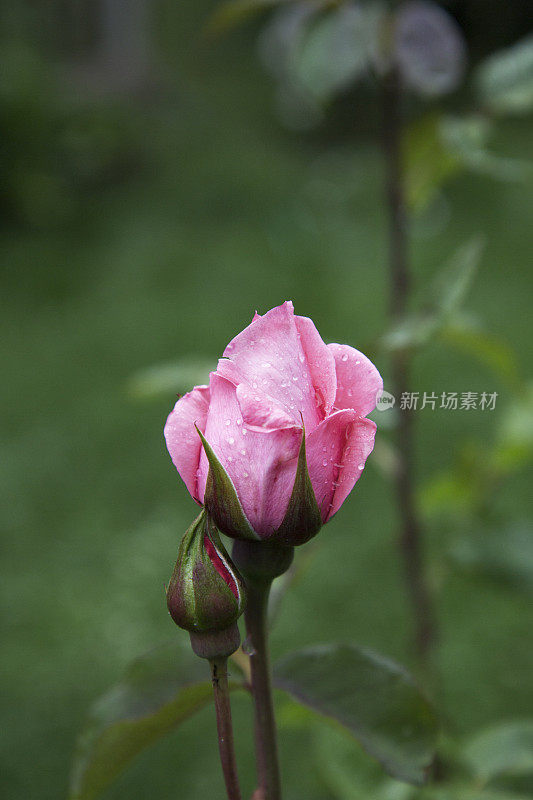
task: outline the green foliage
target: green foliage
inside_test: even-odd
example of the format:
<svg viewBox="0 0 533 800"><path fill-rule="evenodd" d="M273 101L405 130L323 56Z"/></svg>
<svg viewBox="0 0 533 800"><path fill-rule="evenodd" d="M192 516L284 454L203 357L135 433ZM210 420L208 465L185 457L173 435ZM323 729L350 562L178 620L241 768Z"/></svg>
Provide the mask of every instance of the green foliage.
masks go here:
<svg viewBox="0 0 533 800"><path fill-rule="evenodd" d="M187 643L182 648L174 642L156 648L133 662L125 677L94 705L78 742L74 758L69 795L70 800L91 800L99 795L126 767L137 755L212 700L212 687L205 663L194 655ZM232 681L231 688L238 688L243 682ZM239 669L235 666L231 670L239 675Z"/></svg>
<svg viewBox="0 0 533 800"><path fill-rule="evenodd" d="M415 686L411 678L402 668L370 651L347 644L332 644L310 647L287 656L274 666L274 680L276 686L288 692L300 702L321 714L335 720L350 731L368 753L377 759L388 773L402 780L416 784L426 781L436 746L437 724L432 708Z"/></svg>
<svg viewBox="0 0 533 800"><path fill-rule="evenodd" d="M511 47L493 54L486 59L477 69L476 81L479 93L481 99L491 111L497 114L526 113L533 108L533 36L530 35Z"/></svg>
<svg viewBox="0 0 533 800"><path fill-rule="evenodd" d="M533 719L524 719L522 720L512 720L496 724L478 733L467 742L463 752L463 760L477 780L485 783L504 776L512 776L533 775Z"/></svg>
<svg viewBox="0 0 533 800"><path fill-rule="evenodd" d="M531 593L533 589L533 527L530 522L524 520L492 529L474 530L469 529L468 535L461 538L452 546L451 553L452 557L459 566L477 575L485 576L514 588L519 588ZM451 504L457 499L451 496Z"/></svg>
<svg viewBox="0 0 533 800"><path fill-rule="evenodd" d="M428 288L421 304L422 309L408 316L382 338L382 345L386 350L391 351L420 347L428 343L433 337L442 332L449 323L460 310L470 288L481 257L483 244L480 237L474 237L456 250L450 260L438 274Z"/></svg>

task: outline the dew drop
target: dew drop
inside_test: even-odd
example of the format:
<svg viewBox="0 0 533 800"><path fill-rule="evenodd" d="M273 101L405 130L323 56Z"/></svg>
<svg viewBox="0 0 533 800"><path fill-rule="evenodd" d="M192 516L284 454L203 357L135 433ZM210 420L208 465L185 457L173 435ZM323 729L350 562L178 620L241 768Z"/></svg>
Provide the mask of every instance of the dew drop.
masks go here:
<svg viewBox="0 0 533 800"><path fill-rule="evenodd" d="M246 472L243 472L243 476L244 478L248 478L249 476L250 475Z"/></svg>
<svg viewBox="0 0 533 800"><path fill-rule="evenodd" d="M305 362L305 357L301 352L299 355L299 359L302 364Z"/></svg>
<svg viewBox="0 0 533 800"><path fill-rule="evenodd" d="M231 424L231 420L230 419L226 419L228 420L225 420L225 425L228 426Z"/></svg>
<svg viewBox="0 0 533 800"><path fill-rule="evenodd" d="M242 644L242 649L245 654L251 657L255 655L256 651L253 645L249 636L247 636L244 640Z"/></svg>
<svg viewBox="0 0 533 800"><path fill-rule="evenodd" d="M242 424L242 419L237 419L236 422L237 426L243 425Z"/></svg>
<svg viewBox="0 0 533 800"><path fill-rule="evenodd" d="M252 384L252 388L257 389L258 387L258 386L257 382L253 382Z"/></svg>
<svg viewBox="0 0 533 800"><path fill-rule="evenodd" d="M246 455L246 451L247 450L243 449L239 452L244 456ZM245 475L246 477L246 472Z"/></svg>
<svg viewBox="0 0 533 800"><path fill-rule="evenodd" d="M361 470L363 470L365 465L363 464L365 463L361 463L358 465L358 469Z"/></svg>
<svg viewBox="0 0 533 800"><path fill-rule="evenodd" d="M242 436L246 436L248 431L244 428L242 430Z"/></svg>
<svg viewBox="0 0 533 800"><path fill-rule="evenodd" d="M233 460L232 456L228 456L227 459L227 460L230 464Z"/></svg>
<svg viewBox="0 0 533 800"><path fill-rule="evenodd" d="M298 376L294 375L293 377L292 375L292 380L295 382L299 381L298 380Z"/></svg>
<svg viewBox="0 0 533 800"><path fill-rule="evenodd" d="M346 362L348 360L348 356L345 352L342 356L341 360L344 362Z"/></svg>
<svg viewBox="0 0 533 800"><path fill-rule="evenodd" d="M360 360L356 360L355 363L357 365L359 365L361 363Z"/></svg>
<svg viewBox="0 0 533 800"><path fill-rule="evenodd" d="M325 467L327 467L328 463L328 461L329 460L325 459L322 461L322 465Z"/></svg>
<svg viewBox="0 0 533 800"><path fill-rule="evenodd" d="M228 439L228 443L231 445L233 445L235 443L235 439L233 437L229 437Z"/></svg>

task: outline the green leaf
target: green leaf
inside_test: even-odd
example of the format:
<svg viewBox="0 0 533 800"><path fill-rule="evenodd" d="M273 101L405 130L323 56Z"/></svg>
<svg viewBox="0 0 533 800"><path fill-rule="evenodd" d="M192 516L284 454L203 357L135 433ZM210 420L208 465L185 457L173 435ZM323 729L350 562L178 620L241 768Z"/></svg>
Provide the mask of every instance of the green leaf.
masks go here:
<svg viewBox="0 0 533 800"><path fill-rule="evenodd" d="M499 113L527 113L533 106L533 36L530 35L513 46L492 55L483 62L478 68L476 76L476 83L481 99L492 112Z"/></svg>
<svg viewBox="0 0 533 800"><path fill-rule="evenodd" d="M423 309L408 316L382 337L382 346L389 351L419 347L427 343L453 319L459 311L471 286L482 253L483 241L477 235L458 248L450 260L438 274L427 290Z"/></svg>
<svg viewBox="0 0 533 800"><path fill-rule="evenodd" d="M390 775L416 785L422 784L426 778L434 756L437 733L437 724L432 708L419 691L411 677L399 666L368 650L349 644L329 644L305 649L289 655L274 665L274 684L313 710L339 723L351 732L367 752L378 760Z"/></svg>
<svg viewBox="0 0 533 800"><path fill-rule="evenodd" d="M194 655L189 647L181 647L174 641L153 649L133 663L121 681L97 701L91 711L77 744L70 781L69 800L93 800L118 776L137 755L212 700L212 686L205 663ZM232 663L232 671L238 678L232 682L232 688L243 688L238 667Z"/></svg>
<svg viewBox="0 0 533 800"><path fill-rule="evenodd" d="M289 503L283 521L273 536L272 541L278 541L291 546L303 544L316 535L322 526L321 514L312 485L309 474L306 457L305 434L305 428L303 428L295 479Z"/></svg>
<svg viewBox="0 0 533 800"><path fill-rule="evenodd" d="M220 530L227 535L254 541L260 539L251 526L243 510L234 486L230 478L211 447L201 432L197 429L209 463L209 470L204 497L204 505Z"/></svg>
<svg viewBox="0 0 533 800"><path fill-rule="evenodd" d="M429 114L410 124L405 135L403 145L406 174L407 200L410 207L415 211L420 211L428 206L438 190L448 179L461 170L461 163L457 154L452 152L446 147L441 135L441 114Z"/></svg>
<svg viewBox="0 0 533 800"><path fill-rule="evenodd" d="M206 27L206 34L215 36L223 34L252 18L258 13L269 9L286 1L284 0L229 0L220 4L211 16Z"/></svg>
<svg viewBox="0 0 533 800"><path fill-rule="evenodd" d="M474 736L466 745L463 752L464 761L469 767L476 778L485 783L497 777L504 776L520 776L533 774L533 719L527 719L500 723L489 728Z"/></svg>
<svg viewBox="0 0 533 800"><path fill-rule="evenodd" d="M423 96L431 97L442 95L452 91L459 85L466 66L466 46L461 29L450 14L438 5L427 0L418 0L401 4L396 14L394 29L395 37L395 55L405 84Z"/></svg>
<svg viewBox="0 0 533 800"><path fill-rule="evenodd" d="M127 385L128 394L133 398L139 400L151 400L183 393L190 391L193 386L207 384L209 380L209 374L213 367L213 360L199 358L186 358L173 362L168 362L154 365L136 372L130 378Z"/></svg>
<svg viewBox="0 0 533 800"><path fill-rule="evenodd" d="M467 169L471 171L487 175L498 180L521 182L527 179L531 174L532 167L530 163L523 160L501 156L489 150L487 146L492 127L491 123L487 118L479 116L460 117L445 116L441 119L439 127L440 136L446 151Z"/></svg>
<svg viewBox="0 0 533 800"><path fill-rule="evenodd" d="M373 43L377 42L378 18L373 7L366 8L352 3L346 3L326 13L317 19L313 18L299 36L289 64L290 76L296 85L318 100L326 101L355 82L369 67Z"/></svg>

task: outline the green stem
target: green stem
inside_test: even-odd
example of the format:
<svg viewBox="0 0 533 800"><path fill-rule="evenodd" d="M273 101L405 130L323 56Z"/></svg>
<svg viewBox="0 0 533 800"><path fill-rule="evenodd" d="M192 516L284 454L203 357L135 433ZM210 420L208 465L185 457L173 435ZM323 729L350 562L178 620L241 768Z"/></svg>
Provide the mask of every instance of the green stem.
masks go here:
<svg viewBox="0 0 533 800"><path fill-rule="evenodd" d="M250 659L251 667L252 694L254 701L255 725L255 739L258 777L259 784L258 791L254 797L261 797L261 800L281 800L281 787L276 728L274 713L267 634L267 612L271 581L247 581L247 604L245 612L246 626L252 653Z"/></svg>
<svg viewBox="0 0 533 800"><path fill-rule="evenodd" d="M215 658L210 660L216 717L220 758L225 782L228 800L241 800L241 795L236 764L230 703L227 667L227 657Z"/></svg>
<svg viewBox="0 0 533 800"><path fill-rule="evenodd" d="M398 467L395 481L400 525L400 549L403 557L407 588L413 612L416 650L421 662L427 665L431 648L436 636L436 629L431 597L426 579L423 546L423 533L415 498L413 417L410 407L401 408L401 396L410 391L410 379L411 357L405 349L394 354L392 365L392 390L397 402L398 424L397 431ZM407 312L411 286L411 280L408 249L408 229L404 177L402 163L402 146L401 79L398 69L393 65L384 79L383 96L383 129L389 235L390 310L393 323L399 323Z"/></svg>

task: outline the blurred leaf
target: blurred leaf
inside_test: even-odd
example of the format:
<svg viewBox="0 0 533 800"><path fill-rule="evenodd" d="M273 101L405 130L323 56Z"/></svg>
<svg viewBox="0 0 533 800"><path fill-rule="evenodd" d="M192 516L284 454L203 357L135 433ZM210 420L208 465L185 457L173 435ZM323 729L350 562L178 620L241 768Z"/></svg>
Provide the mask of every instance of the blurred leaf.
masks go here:
<svg viewBox="0 0 533 800"><path fill-rule="evenodd" d="M459 541L452 547L451 554L454 560L462 566L481 574L512 585L524 588L530 592L533 588L533 526L526 521L496 530L484 530L478 534L470 534Z"/></svg>
<svg viewBox="0 0 533 800"><path fill-rule="evenodd" d="M187 647L180 648L175 641L155 648L133 662L123 680L97 701L78 740L71 776L69 800L92 800L122 772L134 757L212 700L212 687L206 665ZM232 688L242 688L239 668L232 664L232 670L238 678L232 682Z"/></svg>
<svg viewBox="0 0 533 800"><path fill-rule="evenodd" d="M516 356L508 344L492 334L484 330L474 321L465 315L457 315L441 332L443 340L461 351L474 357L503 378L511 385L517 389L521 387L521 380Z"/></svg>
<svg viewBox="0 0 533 800"><path fill-rule="evenodd" d="M478 67L476 75L476 81L479 93L483 102L495 113L525 113L533 108L533 36L530 35L509 48L493 54Z"/></svg>
<svg viewBox="0 0 533 800"><path fill-rule="evenodd" d="M356 3L345 3L309 23L298 41L289 64L289 74L294 83L318 100L325 101L357 80L369 67L371 51L378 30L377 19L373 7L368 9Z"/></svg>
<svg viewBox="0 0 533 800"><path fill-rule="evenodd" d="M367 650L348 644L330 644L303 649L284 658L274 666L274 682L276 687L284 690L305 705L339 723L350 731L368 753L377 759L388 773L402 780L419 785L426 779L434 755L437 732L437 724L432 708L416 687L412 679L401 667Z"/></svg>
<svg viewBox="0 0 533 800"><path fill-rule="evenodd" d="M423 310L411 314L382 337L382 346L389 351L419 347L430 341L454 316L459 310L473 281L474 275L481 257L483 243L480 237L475 236L458 248L450 260L438 274L428 289Z"/></svg>
<svg viewBox="0 0 533 800"><path fill-rule="evenodd" d="M495 790L476 787L462 783L456 783L443 786L436 786L425 789L418 795L416 795L416 800L528 800L527 797L503 790Z"/></svg>
<svg viewBox="0 0 533 800"><path fill-rule="evenodd" d="M395 36L395 55L405 82L414 90L425 96L438 96L452 91L459 85L466 66L466 44L461 30L451 16L437 4L423 0L414 0L401 5L396 15Z"/></svg>
<svg viewBox="0 0 533 800"><path fill-rule="evenodd" d="M210 18L206 27L206 35L220 35L245 22L258 13L273 7L288 0L229 0L226 2L220 3Z"/></svg>
<svg viewBox="0 0 533 800"><path fill-rule="evenodd" d="M513 400L506 406L497 435L497 448L496 459L499 466L504 469L523 463L531 458L533 454L533 384L528 384L523 390L522 394Z"/></svg>
<svg viewBox="0 0 533 800"><path fill-rule="evenodd" d="M514 720L497 724L475 735L465 746L463 753L464 760L476 778L486 783L497 777L504 776L518 776L533 773L533 718L532 719Z"/></svg>
<svg viewBox="0 0 533 800"><path fill-rule="evenodd" d="M480 116L459 117L443 116L440 122L440 133L443 144L447 151L452 155L467 169L487 175L498 180L509 181L525 181L532 172L532 166L529 162L518 159L503 157L486 149L491 129L491 124L489 120Z"/></svg>
<svg viewBox="0 0 533 800"><path fill-rule="evenodd" d="M409 206L416 211L425 208L443 183L462 168L457 154L452 152L446 147L441 135L441 114L429 114L410 124L407 130L404 140L404 157L406 173L407 198Z"/></svg>
<svg viewBox="0 0 533 800"><path fill-rule="evenodd" d="M306 0L301 2L286 3L275 12L271 16L263 28L258 41L258 50L261 61L265 68L279 80L287 80L292 54L304 32L307 23L311 17L319 11L319 6Z"/></svg>
<svg viewBox="0 0 533 800"><path fill-rule="evenodd" d="M128 382L127 389L130 396L136 399L145 400L150 400L171 395L182 394L191 390L195 386L209 383L209 374L213 367L213 360L198 358L185 358L178 361L159 364L140 370L132 375Z"/></svg>

